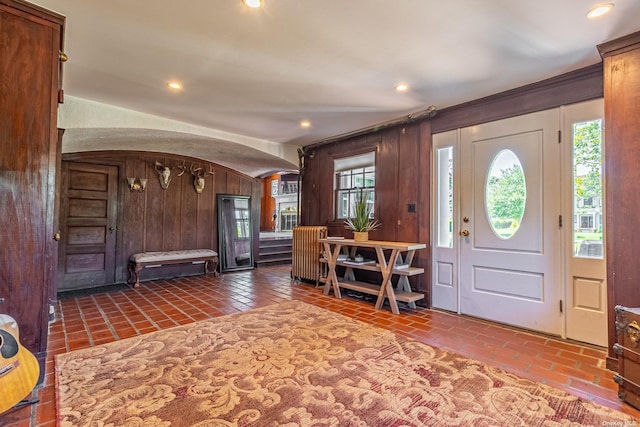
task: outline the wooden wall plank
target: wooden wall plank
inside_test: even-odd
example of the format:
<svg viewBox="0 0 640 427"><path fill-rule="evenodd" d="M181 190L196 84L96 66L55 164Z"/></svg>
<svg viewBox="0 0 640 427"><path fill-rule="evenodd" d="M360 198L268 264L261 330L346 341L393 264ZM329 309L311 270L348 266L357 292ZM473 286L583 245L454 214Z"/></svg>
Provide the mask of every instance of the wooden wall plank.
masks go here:
<svg viewBox="0 0 640 427"><path fill-rule="evenodd" d="M186 190L186 186L181 184L182 180L174 179L166 190L162 188L163 200L163 204L159 206L149 206L153 209L161 209L163 214L161 227L162 233L162 250L179 250L184 248L182 244L182 235L181 224L184 214L181 203L183 191ZM184 218L184 222L189 223L188 218ZM168 158L164 164L169 164Z"/></svg>
<svg viewBox="0 0 640 427"><path fill-rule="evenodd" d="M194 198L192 194L197 194L193 185L193 176L187 171L179 180L175 185L180 187L180 220L179 231L181 242L181 247L186 247L197 248L199 245L198 236L203 229L201 223L206 220L207 211L206 207L213 191L209 187L213 187L212 182L212 177L208 177L203 193Z"/></svg>
<svg viewBox="0 0 640 427"><path fill-rule="evenodd" d="M418 190L420 186L420 163L419 126L415 125L402 127L399 133L399 137L398 148L399 152L398 161L398 199L396 216L397 220L396 240L408 242L417 242L419 238L418 221L418 207L422 212L423 206L417 206L418 198ZM413 212L410 212L410 204L413 208Z"/></svg>
<svg viewBox="0 0 640 427"><path fill-rule="evenodd" d="M383 240L398 241L398 225L400 206L400 199L399 172L401 162L403 168L411 168L415 158L405 159L400 159L400 128L383 131L381 142L378 145L376 160L376 211L375 216L382 224L379 230L370 233L370 238L374 240ZM402 187L411 184L405 182Z"/></svg>
<svg viewBox="0 0 640 427"><path fill-rule="evenodd" d="M608 368L616 370L615 362L617 357L613 349L617 336L615 321L615 306L640 307L640 294L639 290L640 272L636 258L640 250L640 237L636 221L632 220L640 211L640 198L638 194L638 184L640 180L640 119L640 38L640 31L598 47L604 59L604 78L605 136L604 140L605 162L605 210L606 220L605 237L607 268L608 338Z"/></svg>
<svg viewBox="0 0 640 427"><path fill-rule="evenodd" d="M144 208L143 215L137 219L131 218L121 218L121 221L131 222L130 233L127 238L134 236L139 236L144 243L141 251L162 251L164 246L164 236L163 229L164 225L165 195L167 191L171 191L174 188L176 183L172 181L167 190L162 189L157 179L149 183L144 193ZM135 159L134 166L134 171L140 164L144 165L146 158L143 157ZM157 159L163 164L167 161L163 158L153 157L153 165ZM141 228L135 224L140 222L143 222L142 230L135 228Z"/></svg>
<svg viewBox="0 0 640 427"><path fill-rule="evenodd" d="M419 164L418 168L417 187L417 225L418 241L427 244L427 249L417 252L414 265L425 269L425 274L416 277L411 283L418 291L426 293L427 306L431 306L430 282L431 274L431 177L432 170L431 167L432 144L431 121L425 121L420 123L419 128L417 152L417 156Z"/></svg>

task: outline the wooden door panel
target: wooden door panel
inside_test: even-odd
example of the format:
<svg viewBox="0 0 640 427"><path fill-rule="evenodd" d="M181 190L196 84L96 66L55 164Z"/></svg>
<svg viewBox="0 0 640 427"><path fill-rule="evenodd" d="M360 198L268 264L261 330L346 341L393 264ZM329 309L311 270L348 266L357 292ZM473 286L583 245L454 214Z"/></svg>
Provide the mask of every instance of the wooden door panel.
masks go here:
<svg viewBox="0 0 640 427"><path fill-rule="evenodd" d="M61 214L63 237L59 258L59 290L66 290L97 286L115 282L115 271L117 192L118 169L114 166L86 164L71 162L63 162L63 175L64 181Z"/></svg>
<svg viewBox="0 0 640 427"><path fill-rule="evenodd" d="M77 254L79 255L68 254L66 261L66 273L72 273L82 272L103 271L105 268L105 264L104 253L98 253L94 254Z"/></svg>
<svg viewBox="0 0 640 427"><path fill-rule="evenodd" d="M108 204L106 200L96 200L73 198L69 198L69 217L71 218L75 217L84 218L106 218L108 214Z"/></svg>
<svg viewBox="0 0 640 427"><path fill-rule="evenodd" d="M108 176L103 173L98 173L72 169L72 172L69 177L69 190L86 190L104 192L108 191Z"/></svg>
<svg viewBox="0 0 640 427"><path fill-rule="evenodd" d="M68 226L67 231L67 246L77 245L100 244L106 244L107 233L106 232L105 227L98 226L92 227L80 227Z"/></svg>

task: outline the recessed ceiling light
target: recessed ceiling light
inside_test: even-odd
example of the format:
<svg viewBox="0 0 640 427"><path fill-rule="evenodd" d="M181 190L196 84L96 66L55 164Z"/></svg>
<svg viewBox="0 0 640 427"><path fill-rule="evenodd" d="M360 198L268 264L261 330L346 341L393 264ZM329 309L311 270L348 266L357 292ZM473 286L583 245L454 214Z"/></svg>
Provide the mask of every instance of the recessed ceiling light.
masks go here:
<svg viewBox="0 0 640 427"><path fill-rule="evenodd" d="M263 0L242 0L242 1L247 7L254 8L258 8L262 7L263 3Z"/></svg>
<svg viewBox="0 0 640 427"><path fill-rule="evenodd" d="M395 86L396 91L401 92L406 92L409 88L408 84L404 83L400 83Z"/></svg>
<svg viewBox="0 0 640 427"><path fill-rule="evenodd" d="M174 90L181 90L183 87L181 83L176 81L169 81L171 82L167 82L167 87Z"/></svg>
<svg viewBox="0 0 640 427"><path fill-rule="evenodd" d="M614 5L613 3L601 3L591 8L587 14L587 18L592 19L602 16L608 13L613 9Z"/></svg>
<svg viewBox="0 0 640 427"><path fill-rule="evenodd" d="M310 121L306 120L302 120L300 123L300 127L305 128L309 128L311 125Z"/></svg>

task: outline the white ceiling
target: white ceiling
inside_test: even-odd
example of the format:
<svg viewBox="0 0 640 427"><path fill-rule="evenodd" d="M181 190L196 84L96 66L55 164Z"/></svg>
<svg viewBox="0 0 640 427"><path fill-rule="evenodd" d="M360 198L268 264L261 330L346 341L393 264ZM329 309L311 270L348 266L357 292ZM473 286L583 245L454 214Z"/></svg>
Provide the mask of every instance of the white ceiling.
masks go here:
<svg viewBox="0 0 640 427"><path fill-rule="evenodd" d="M171 125L128 131L114 129L112 137L105 137L119 122L104 124L77 117L78 111L67 111L68 141L63 141L63 152L110 148L109 142L118 141L130 148L174 152L184 143L183 153L218 162L215 150L223 143L232 147L228 166L254 176L297 165L296 147L405 116L433 105L440 109L541 80L599 62L597 44L640 30L640 0L616 0L612 14L592 21L584 16L598 0L315 0L265 0L265 9L249 10L238 0L191 0L179 2L166 0L34 0L34 2L66 16L65 51L70 58L64 67L64 90L80 106L85 99L108 110L112 106L184 124L177 133ZM243 167L242 156L250 152L252 157L264 155L262 166ZM178 94L165 88L167 80L181 80L185 89ZM397 93L393 87L401 81L410 84L409 92ZM152 140L160 130L174 136ZM302 119L312 123L308 130L298 126ZM101 143L94 142L98 126Z"/></svg>

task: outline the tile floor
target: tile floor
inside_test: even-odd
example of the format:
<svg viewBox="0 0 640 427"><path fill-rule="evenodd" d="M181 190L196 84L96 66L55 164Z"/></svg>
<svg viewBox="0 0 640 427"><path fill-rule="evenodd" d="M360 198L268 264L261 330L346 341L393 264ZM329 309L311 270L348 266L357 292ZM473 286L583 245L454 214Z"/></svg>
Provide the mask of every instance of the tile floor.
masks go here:
<svg viewBox="0 0 640 427"><path fill-rule="evenodd" d="M144 282L138 290L116 285L110 291L90 294L61 296L56 311L56 320L50 327L45 381L33 391L33 397L39 399L39 403L8 411L0 417L0 426L51 427L56 425L54 378L54 355L175 326L289 300L296 299L391 330L399 334L479 360L527 378L542 382L636 416L640 419L640 412L617 399L617 384L611 379L614 373L606 369L604 349L553 338L466 317L423 308L414 309L402 308L400 315L392 315L387 307L378 311L374 309L373 302L350 297L339 300L330 295L326 296L312 284L295 282L290 279L290 266L284 265L241 272L227 273L217 277L210 275Z"/></svg>

